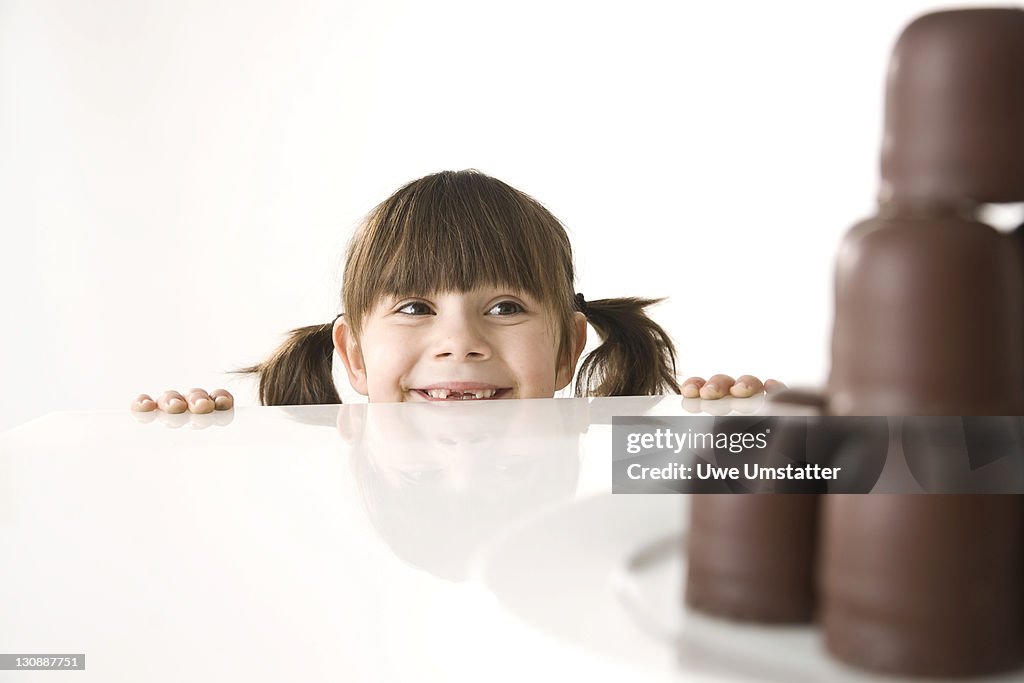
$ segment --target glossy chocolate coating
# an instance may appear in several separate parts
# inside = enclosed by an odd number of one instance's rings
[[[890,63],[886,101],[885,130],[881,161],[882,201],[920,199],[969,200],[978,203],[1024,201],[1024,10],[1007,8],[961,10],[932,13],[917,19],[906,28],[894,48]]]
[[[846,236],[837,259],[831,372],[828,383],[829,413],[842,415],[1020,415],[1024,405],[1024,271],[1010,237],[941,205],[888,206],[881,215],[856,225]]]
[[[1024,501],[1020,496],[870,495],[833,495],[823,501],[821,572],[822,618],[828,651],[843,661],[878,671],[909,675],[955,677],[990,674],[1011,669],[1024,661]]]
[[[891,203],[879,215],[852,228],[837,259],[833,360],[828,389],[829,412],[850,415],[1017,415],[1024,406],[1024,272],[1012,238],[938,203]],[[819,571],[822,626],[828,651],[849,664],[904,675],[955,676],[981,675],[1010,669],[1021,664],[1024,639],[1024,505],[1020,496],[832,496],[823,500],[822,557]]]
[[[1024,202],[1024,12],[1015,8],[940,12],[922,17],[907,28],[895,48],[889,71],[880,214],[853,227],[843,242],[837,264],[832,366],[825,399],[826,412],[842,415],[1021,415],[1024,403],[1024,232],[1010,238],[975,220],[968,212],[981,202]],[[821,496],[694,496],[689,540],[687,604],[711,614],[758,621],[798,621],[812,618],[817,594],[827,649],[843,662],[882,672],[928,676],[975,676],[1010,670],[1024,662],[1024,496],[854,495]],[[817,567],[814,551],[819,508],[822,516]]]
[[[687,605],[708,614],[741,620],[764,622],[805,622],[812,618],[815,608],[813,575],[818,515],[819,496],[807,494],[762,495],[727,494],[693,495],[688,545],[688,573],[685,596]]]

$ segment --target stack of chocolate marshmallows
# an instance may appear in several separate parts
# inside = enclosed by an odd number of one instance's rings
[[[977,212],[984,204],[1024,202],[1024,10],[976,9],[928,14],[906,27],[893,52],[889,71],[878,213],[849,231],[837,257],[831,370],[826,395],[826,412],[835,415],[1024,415],[1024,228],[1008,235],[982,222]],[[712,615],[757,622],[819,621],[829,653],[848,664],[878,671],[917,676],[975,676],[1011,670],[1024,664],[1024,499],[1017,495],[789,495],[694,495],[689,538],[686,603]]]

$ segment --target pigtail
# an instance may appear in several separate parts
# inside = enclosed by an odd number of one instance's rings
[[[671,392],[682,393],[676,378],[674,345],[666,331],[645,314],[645,307],[662,301],[658,299],[620,298],[585,301],[578,295],[577,306],[586,314],[588,323],[599,333],[603,343],[586,357],[580,368],[575,391],[577,398],[587,395],[606,396],[653,395]]]
[[[333,404],[342,403],[333,381],[332,362],[334,348],[332,332],[333,324],[328,323],[293,329],[283,344],[265,362],[235,371],[240,374],[259,374],[258,392],[260,404],[269,406],[288,405]]]

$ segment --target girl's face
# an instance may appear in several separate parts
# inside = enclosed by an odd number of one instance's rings
[[[527,294],[490,287],[466,292],[433,293],[428,296],[381,300],[363,321],[361,337],[357,340],[342,315],[334,326],[334,342],[354,388],[374,402],[430,402],[519,398],[549,398],[571,381],[586,339],[586,318],[577,312],[573,320],[574,345],[568,358],[557,358],[556,322],[549,310]]]

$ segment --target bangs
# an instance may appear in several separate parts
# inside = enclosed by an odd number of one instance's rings
[[[465,292],[485,286],[504,287],[528,294],[558,310],[570,304],[573,288],[572,250],[564,229],[555,217],[532,198],[505,184],[473,170],[435,174],[408,184],[374,210],[353,243],[346,266],[344,299],[347,314],[360,318],[384,297],[422,296],[434,292]]]

